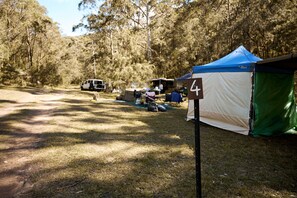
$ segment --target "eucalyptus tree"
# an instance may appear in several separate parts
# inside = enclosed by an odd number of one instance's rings
[[[4,43],[5,31],[4,26],[5,28],[5,24],[4,20],[0,20],[0,70],[3,66],[5,61],[6,63],[7,61],[8,52],[8,48],[7,44]],[[0,2],[0,6],[1,8],[1,4]]]
[[[211,15],[211,8],[206,1],[192,2],[189,3],[181,2],[180,6],[175,7],[171,6],[166,9],[166,17],[158,22],[159,23],[156,35],[158,35],[153,47],[154,50],[158,55],[154,57],[154,61],[158,67],[158,71],[163,72],[165,76],[173,78],[178,77],[186,73],[191,71],[191,67],[194,65],[210,59],[209,41],[213,34],[213,32],[209,24],[215,19],[209,15]]]
[[[135,28],[133,29],[141,32],[145,31],[145,40],[146,46],[142,46],[146,48],[146,59],[151,62],[152,54],[152,50],[151,46],[152,42],[152,34],[151,36],[152,29],[158,28],[157,24],[159,20],[163,20],[164,16],[168,16],[167,13],[169,8],[176,7],[180,6],[183,2],[178,0],[173,1],[165,0],[160,1],[156,0],[107,0],[103,1],[89,0],[83,0],[80,4],[81,7],[89,5],[93,5],[94,6],[100,2],[99,11],[98,15],[91,16],[89,21],[90,27],[97,24],[95,20],[99,18],[104,21],[104,25],[111,24],[112,21],[115,22],[113,26],[114,28],[116,27]]]
[[[114,68],[114,66],[123,64],[114,62],[119,61],[119,57],[124,58],[124,54],[142,60],[144,59],[155,65],[155,74],[170,77],[176,77],[190,71],[192,66],[206,63],[217,59],[241,45],[246,46],[249,50],[263,58],[280,55],[296,51],[296,27],[297,15],[295,14],[297,10],[296,2],[288,0],[265,1],[255,0],[250,1],[244,0],[225,0],[203,1],[197,0],[189,1],[185,1],[121,0],[105,0],[99,7],[99,12],[90,17],[89,26],[98,28],[96,32],[100,33],[102,38],[109,36],[105,41],[109,41],[108,49]],[[130,42],[130,48],[122,48],[121,42],[126,41],[128,36],[133,39]],[[81,2],[85,5],[93,5],[99,2],[92,0],[85,0]],[[105,31],[109,31],[113,34],[101,34]]]
[[[145,34],[142,28],[140,28],[140,23],[136,23],[136,21],[131,20],[136,17],[132,16],[134,12],[131,11],[133,4],[128,1],[117,1],[110,0],[104,1],[97,8],[97,12],[86,16],[87,20],[87,25],[84,26],[94,33],[90,35],[96,46],[96,51],[95,55],[96,59],[96,63],[98,66],[98,73],[105,76],[103,77],[113,86],[129,86],[133,81],[138,82],[145,81],[153,76],[154,66],[148,63],[146,59],[146,53],[147,49],[145,46],[145,42],[143,38]],[[96,7],[96,1],[86,1],[81,2],[80,7],[84,8],[89,5]]]
[[[58,69],[58,73],[61,77],[62,82],[61,82],[63,85],[78,84],[84,80],[84,74],[86,70],[85,67],[85,57],[87,57],[85,53],[84,45],[86,40],[84,36],[79,36],[77,37],[63,37],[63,39],[61,39],[61,43],[59,55],[60,59],[59,58]]]
[[[134,29],[138,34],[146,32],[146,47],[142,43],[141,45],[146,48],[146,56],[147,60],[151,60],[151,19],[155,14],[156,1],[152,0],[145,1],[139,0],[107,0],[103,1],[100,7],[98,15],[102,21],[103,20],[105,25],[109,25],[109,30],[130,29]]]
[[[46,15],[46,10],[35,0],[2,0],[0,8],[1,34],[2,48],[4,48],[5,57],[2,63],[2,71],[7,74],[11,73],[12,75],[6,75],[6,77],[2,75],[2,79],[7,78],[11,80],[15,80],[21,76],[34,83],[38,81],[46,83],[50,83],[50,79],[57,84],[57,76],[55,76],[57,70],[56,67],[58,57],[56,55],[59,51],[55,48],[57,39],[60,39],[60,34],[58,31],[57,25]],[[47,77],[43,76],[47,73]],[[5,72],[6,70],[11,72]]]
[[[171,18],[173,23],[172,28],[168,25],[166,26],[164,20],[161,28],[162,32],[159,38],[162,42],[153,48],[160,51],[160,55],[156,61],[161,63],[156,65],[171,65],[166,67],[167,76],[175,77],[179,74],[181,74],[191,70],[191,66],[204,64],[217,59],[225,55],[239,46],[243,45],[258,56],[265,58],[291,53],[296,51],[297,15],[292,13],[297,13],[297,2],[288,0],[267,1],[251,0],[253,1],[227,0],[203,1],[192,1],[177,9],[175,19]],[[161,51],[160,44],[164,46]]]
[[[0,10],[1,28],[1,41],[4,51],[1,53],[5,53],[5,59],[3,59],[3,66],[2,71],[9,68],[14,70],[19,68],[22,61],[20,55],[23,53],[22,50],[19,50],[22,43],[21,36],[24,31],[22,24],[20,22],[25,14],[24,5],[19,4],[20,2],[14,1],[10,1],[6,0],[6,1],[1,2]]]
[[[223,17],[217,21],[217,25],[216,36],[214,37],[222,47],[221,52],[226,49],[231,50],[242,44],[246,46],[250,50],[263,58],[271,57],[289,53],[296,50],[296,45],[297,41],[296,37],[297,25],[296,21],[297,17],[295,13],[297,12],[297,2],[288,0],[265,1],[255,0],[248,1],[246,0],[241,1],[237,0],[229,0],[227,1],[220,1],[219,11]]]

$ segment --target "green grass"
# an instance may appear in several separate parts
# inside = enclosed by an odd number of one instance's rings
[[[184,121],[186,114],[186,105],[170,109],[170,111],[153,113],[124,103],[115,103],[110,100],[91,101],[93,93],[74,90],[59,90],[48,92],[52,94],[66,94],[49,113],[50,119],[37,124],[38,146],[29,151],[30,160],[23,166],[30,167],[28,171],[29,179],[34,185],[33,189],[22,196],[27,197],[195,197],[194,123]],[[202,197],[297,197],[297,135],[267,138],[255,138],[236,134],[205,125],[201,125]],[[3,149],[3,142],[16,136],[11,133],[14,129],[20,131],[27,122],[36,120],[41,113],[32,110],[35,106],[26,108],[2,119],[2,128],[10,131],[0,137]],[[101,98],[114,98],[108,94],[100,93]],[[10,118],[18,118],[18,123],[14,123]]]

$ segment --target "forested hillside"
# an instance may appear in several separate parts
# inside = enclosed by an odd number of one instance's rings
[[[106,0],[102,1],[90,0],[84,0],[78,5],[78,9],[92,9],[91,15],[85,16],[86,24],[79,24],[73,29],[84,28],[90,30],[88,35],[76,37],[63,37],[58,29],[58,25],[49,18],[45,9],[35,0],[0,0],[0,82],[5,84],[34,85],[38,83],[43,85],[77,84],[85,79],[94,77],[103,79],[113,86],[128,86],[133,82],[144,82],[153,77],[162,77],[173,78],[178,77],[190,71],[192,66],[206,63],[219,58],[242,45],[259,57],[266,58],[283,55],[297,51],[297,0],[271,0],[267,1],[255,0],[192,0]]]

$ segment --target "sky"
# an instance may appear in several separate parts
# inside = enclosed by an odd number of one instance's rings
[[[86,12],[78,10],[78,5],[81,0],[38,0],[39,3],[47,9],[47,15],[54,21],[58,23],[59,25],[60,31],[63,36],[77,36],[86,33],[86,31],[84,30],[78,29],[74,32],[72,32],[72,27],[80,23],[83,16]]]

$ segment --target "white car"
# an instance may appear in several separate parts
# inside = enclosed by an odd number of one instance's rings
[[[106,86],[103,80],[97,79],[89,79],[87,80],[81,84],[81,90],[88,90],[97,91],[101,91],[106,89]]]

